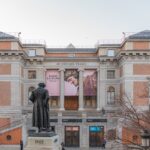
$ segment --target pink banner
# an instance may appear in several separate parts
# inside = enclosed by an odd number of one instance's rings
[[[77,96],[79,92],[78,93],[79,87],[79,74],[77,70],[78,69],[69,69],[65,71],[64,77],[65,91],[65,96]]]
[[[83,84],[83,92],[84,96],[95,96],[97,93],[97,75],[96,70],[86,70],[84,71]]]
[[[48,91],[49,92],[49,96],[59,96],[60,94],[60,88],[59,90],[60,84],[60,75],[58,70],[48,70],[46,73],[46,88]]]

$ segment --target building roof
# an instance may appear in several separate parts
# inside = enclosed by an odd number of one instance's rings
[[[18,38],[14,36],[3,32],[0,32],[0,39],[16,39]]]
[[[50,53],[93,53],[97,52],[97,49],[95,48],[47,48],[47,52]]]
[[[109,48],[113,47],[112,48],[116,47],[120,47],[122,45],[120,44],[101,44],[97,47],[111,47]]]
[[[66,47],[69,48],[73,48],[74,50],[75,46],[71,43]]]
[[[128,39],[150,39],[150,30],[146,30],[139,32],[128,37]]]

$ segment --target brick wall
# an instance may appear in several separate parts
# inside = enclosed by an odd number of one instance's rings
[[[11,42],[7,42],[3,41],[5,42],[0,42],[0,50],[11,50]]]
[[[11,104],[11,83],[7,81],[0,81],[0,106],[7,106]]]
[[[0,118],[0,128],[10,124],[10,118]]]
[[[10,75],[11,73],[11,64],[0,64],[0,75]]]
[[[137,144],[140,144],[141,143],[141,139],[140,136],[136,131],[123,127],[122,130],[122,137],[123,141],[122,139],[124,145],[125,144],[131,144],[131,142],[133,142]],[[138,138],[135,138],[136,137]]]
[[[138,81],[134,81],[133,86],[133,103],[136,105],[141,106],[148,105],[148,87],[147,82]]]
[[[137,41],[139,42],[133,42],[133,49],[140,49],[138,50],[145,49],[149,49],[149,42],[145,42],[141,41],[143,42]]]
[[[136,75],[150,75],[150,64],[134,64],[133,67],[133,74]]]
[[[5,132],[2,134],[0,134],[0,144],[3,144],[11,145],[15,144],[13,145],[20,144],[20,140],[22,139],[22,128],[20,127],[21,128],[17,128],[10,131]],[[8,139],[8,136],[12,138],[10,139]]]

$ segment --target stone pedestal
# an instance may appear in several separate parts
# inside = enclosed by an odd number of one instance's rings
[[[24,150],[61,150],[60,142],[59,140],[59,136],[52,132],[44,133],[40,132],[42,133],[35,133],[31,135],[28,136],[27,140],[27,144]]]

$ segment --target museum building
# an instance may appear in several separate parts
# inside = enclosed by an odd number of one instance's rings
[[[35,43],[25,43],[21,41],[20,37],[15,36],[6,33],[0,32],[0,145],[19,145],[21,140],[26,143],[28,129],[32,126],[32,109],[33,105],[29,99],[32,91],[37,87],[39,82],[44,82],[49,93],[50,98],[49,102],[50,110],[50,121],[51,129],[60,135],[60,141],[64,143],[66,147],[81,147],[85,148],[90,147],[101,147],[103,141],[106,136],[107,131],[115,130],[120,136],[128,136],[132,139],[135,135],[140,138],[136,133],[129,132],[124,128],[120,128],[118,120],[118,101],[123,95],[124,92],[130,97],[133,104],[142,110],[147,109],[150,103],[148,95],[145,91],[149,82],[148,78],[150,75],[150,30],[145,30],[126,37],[120,43],[116,44],[109,43],[103,44],[98,44],[93,48],[76,48],[73,44],[69,44],[66,48],[50,48],[45,45],[47,44]]]

